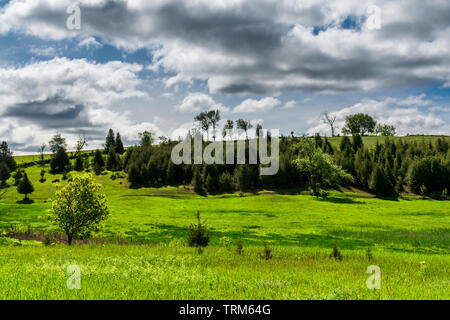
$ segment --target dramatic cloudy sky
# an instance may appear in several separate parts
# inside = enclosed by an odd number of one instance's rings
[[[213,108],[221,110],[223,120],[243,118],[262,123],[265,128],[280,129],[282,133],[330,133],[319,119],[325,110],[336,115],[339,129],[347,115],[363,111],[374,116],[378,121],[395,125],[399,134],[450,134],[450,2],[446,0],[349,1],[295,0],[81,0],[0,0],[0,139],[7,140],[17,154],[36,151],[37,146],[47,141],[56,132],[61,132],[72,146],[80,133],[90,138],[90,147],[100,146],[109,127],[119,131],[127,144],[135,143],[138,132],[146,130],[175,138],[183,134],[193,126],[192,119],[196,113]],[[78,4],[81,11],[81,30],[69,30],[66,25],[67,9],[71,4]],[[380,9],[381,29],[372,27],[374,5]]]

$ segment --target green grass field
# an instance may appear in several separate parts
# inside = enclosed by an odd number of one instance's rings
[[[328,198],[316,198],[301,190],[260,191],[256,193],[199,196],[186,187],[129,189],[125,178],[110,180],[111,172],[95,178],[104,186],[111,214],[102,231],[95,235],[91,242],[70,247],[62,243],[45,246],[40,241],[0,238],[0,299],[449,299],[450,233],[450,203],[406,195],[398,199],[380,199],[358,190],[330,191]],[[61,180],[61,175],[46,174],[47,182],[38,182],[41,167],[34,166],[26,170],[36,190],[31,196],[33,203],[22,203],[23,195],[18,194],[15,187],[8,188],[5,196],[0,202],[0,232],[6,236],[12,229],[30,239],[43,234],[56,234],[56,230],[47,219],[54,192],[67,182],[51,183],[56,179]],[[197,209],[212,231],[212,241],[202,254],[186,246],[187,227],[194,222]],[[68,275],[65,269],[73,263],[81,268],[82,290],[69,290],[66,286]],[[382,273],[380,290],[369,290],[366,285],[368,265],[380,266]],[[342,252],[343,260],[338,261],[328,258],[335,243]],[[272,249],[273,258],[267,261],[261,257],[264,244]],[[236,244],[240,239],[245,246],[241,256],[236,251]],[[374,259],[369,260],[365,254],[370,245]]]

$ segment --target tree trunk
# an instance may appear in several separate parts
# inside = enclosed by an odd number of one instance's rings
[[[72,243],[73,237],[70,235],[68,235],[68,245],[70,246]]]

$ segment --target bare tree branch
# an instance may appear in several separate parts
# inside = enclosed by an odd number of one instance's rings
[[[330,126],[332,134],[332,137],[336,136],[335,135],[335,128],[334,124],[336,120],[336,115],[331,115],[327,112],[325,112],[322,117],[322,121],[326,124]]]

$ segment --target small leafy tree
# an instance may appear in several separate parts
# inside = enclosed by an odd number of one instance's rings
[[[302,138],[297,147],[300,151],[300,157],[292,162],[298,169],[300,176],[306,176],[308,180],[309,185],[313,191],[314,196],[320,194],[317,186],[332,186],[337,185],[342,182],[353,182],[354,180],[352,176],[346,172],[339,166],[335,164],[333,159],[330,155],[326,154],[320,149],[316,147],[314,142],[307,138]]]
[[[346,117],[345,126],[341,131],[345,134],[350,134],[355,135],[357,134],[363,136],[368,133],[374,133],[376,126],[376,122],[370,115],[362,113],[351,115]]]
[[[65,138],[62,137],[60,133],[56,133],[49,142],[49,146],[52,153],[56,153],[61,148],[65,150],[67,149],[67,144]]]
[[[395,126],[386,124],[378,124],[376,127],[375,132],[381,136],[394,136],[396,132],[396,130]]]
[[[153,135],[152,133],[148,131],[144,131],[144,132],[137,134],[139,135],[140,143],[141,146],[150,146],[153,144],[154,140]]]
[[[1,186],[5,186],[6,184],[6,179],[7,181],[10,177],[11,176],[9,168],[6,164],[5,162],[0,162],[0,176]]]
[[[54,223],[66,234],[69,246],[74,239],[83,239],[89,237],[93,231],[97,231],[103,222],[109,217],[110,213],[108,208],[105,194],[101,192],[102,186],[96,183],[91,175],[76,176],[74,180],[56,194],[56,199],[52,204],[53,213],[51,217]]]
[[[207,225],[203,222],[201,220],[199,211],[197,211],[197,224],[191,224],[188,231],[188,245],[191,247],[195,247],[199,248],[206,247],[209,243],[211,239],[211,237],[210,233],[207,229]]]
[[[25,196],[24,201],[28,201],[28,194],[30,194],[34,192],[34,188],[26,173],[24,173],[23,177],[20,182],[17,188],[18,192],[18,193],[26,195]]]

